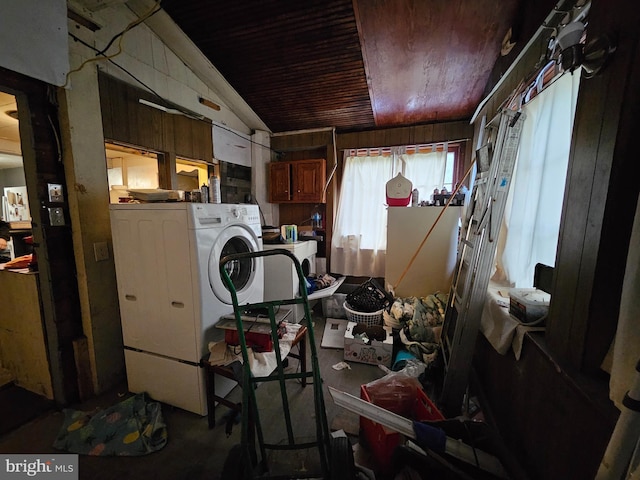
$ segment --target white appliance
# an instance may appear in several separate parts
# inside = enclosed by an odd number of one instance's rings
[[[387,290],[392,291],[396,297],[426,296],[436,292],[449,293],[456,262],[459,221],[462,209],[458,206],[442,207],[428,206],[426,207],[389,207],[387,222],[387,244],[385,266],[385,283]],[[413,258],[430,230],[430,234],[415,258]],[[412,265],[401,280],[401,277],[413,259]]]
[[[208,351],[208,341],[220,338],[220,332],[213,329],[220,318],[233,312],[231,297],[219,273],[219,261],[224,256],[233,253],[258,251],[262,249],[260,215],[257,205],[188,203],[167,203],[116,204],[110,206],[112,235],[125,353],[128,387],[131,392],[146,392],[154,399],[202,415],[207,414],[204,375],[198,363]],[[264,284],[262,258],[234,262],[228,270],[236,288],[240,304],[262,302]],[[223,377],[215,377],[216,393],[224,397],[237,383]]]
[[[299,293],[299,279],[292,261],[284,255],[264,256],[264,300],[269,301],[295,298]],[[317,241],[302,241],[301,242],[263,245],[265,250],[271,250],[281,248],[288,250],[297,258],[301,265],[305,277],[316,273],[316,263]],[[292,305],[292,313],[293,317],[290,321],[298,323],[304,318],[304,308],[302,304]]]

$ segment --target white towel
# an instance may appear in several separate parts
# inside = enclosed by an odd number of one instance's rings
[[[488,290],[481,319],[481,331],[497,352],[504,356],[512,348],[515,357],[518,361],[521,355],[523,342],[525,333],[532,331],[545,331],[544,327],[532,327],[522,323],[514,318],[509,314],[509,304],[510,300],[507,291],[503,288],[490,284]]]

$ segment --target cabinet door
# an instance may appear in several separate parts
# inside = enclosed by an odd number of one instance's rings
[[[326,173],[325,172],[325,161],[322,159],[318,160],[307,160],[292,162],[293,174],[293,184],[295,188],[293,195],[293,199],[298,202],[302,202],[311,203],[324,201],[323,191]]]
[[[269,181],[269,194],[270,202],[273,203],[289,202],[291,199],[291,185],[290,162],[275,162],[269,164],[269,172],[270,176]]]
[[[187,219],[184,211],[150,211],[132,209],[112,212],[113,245],[124,342],[125,346],[174,358],[193,361],[199,360],[194,322],[194,307]]]

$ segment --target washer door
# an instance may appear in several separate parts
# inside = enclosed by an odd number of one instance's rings
[[[239,225],[233,225],[224,229],[216,239],[210,254],[208,268],[210,285],[213,292],[219,300],[227,304],[232,304],[231,295],[220,273],[219,266],[220,260],[229,254],[253,252],[260,250],[258,242],[253,232],[245,226]],[[256,281],[263,282],[260,278],[256,279],[256,272],[261,264],[261,259],[249,258],[248,259],[236,260],[227,264],[226,268],[236,291],[239,304],[244,304],[250,302],[256,288],[263,288],[263,285],[255,285]]]

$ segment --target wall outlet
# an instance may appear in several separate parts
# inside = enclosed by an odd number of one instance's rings
[[[61,207],[54,207],[52,208],[48,208],[49,218],[51,226],[65,226],[64,212]]]
[[[94,254],[96,262],[105,261],[109,259],[109,252],[107,242],[97,242],[93,244]]]

